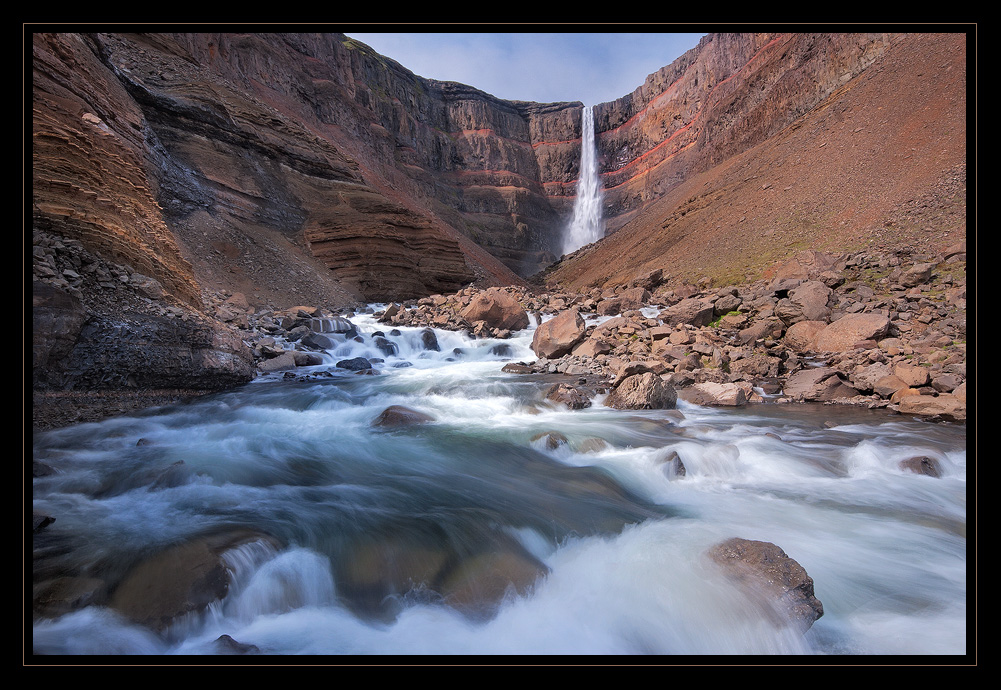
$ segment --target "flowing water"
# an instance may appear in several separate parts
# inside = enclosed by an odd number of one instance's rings
[[[339,341],[307,380],[266,377],[232,391],[178,405],[37,435],[33,457],[55,471],[33,480],[33,508],[57,518],[35,537],[37,580],[64,575],[110,583],[156,552],[236,528],[272,538],[246,542],[224,554],[232,582],[228,595],[200,614],[188,614],[159,632],[129,622],[112,607],[98,604],[34,622],[32,646],[36,654],[125,655],[204,655],[221,653],[216,639],[225,634],[265,655],[964,655],[967,649],[966,428],[845,407],[756,404],[737,409],[699,407],[680,402],[676,411],[618,411],[600,404],[574,411],[545,402],[546,381],[500,371],[505,361],[531,361],[531,327],[504,341],[471,340],[457,333],[437,332],[440,351],[425,350],[417,328],[386,336],[398,351],[389,356],[373,347],[374,320],[354,316],[364,342]],[[539,579],[478,610],[452,606],[429,586],[356,587],[373,554],[482,553],[486,543],[545,567]],[[747,598],[703,557],[709,547],[732,536],[775,543],[807,570],[825,612],[806,633],[778,623]],[[432,422],[392,429],[372,426],[389,405],[403,405],[433,417]],[[903,472],[897,462],[917,454],[935,458],[943,470],[938,478]],[[334,362],[359,355],[384,359],[376,376],[337,370]],[[560,431],[568,441],[551,448],[539,434]],[[672,452],[685,464],[683,477],[669,471]]]
[[[568,254],[585,245],[601,239],[604,235],[603,212],[603,189],[598,170],[597,150],[594,129],[593,106],[585,106],[582,115],[582,137],[581,160],[572,220],[567,228],[564,239],[563,254]]]

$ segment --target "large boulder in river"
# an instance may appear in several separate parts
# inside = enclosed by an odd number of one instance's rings
[[[823,615],[823,605],[814,592],[814,582],[801,565],[789,556],[779,547],[769,542],[732,538],[716,545],[709,550],[708,555],[712,561],[723,567],[728,576],[734,579],[749,597],[761,600],[771,610],[805,630]]]
[[[470,323],[481,321],[485,322],[488,327],[496,329],[519,330],[526,328],[529,324],[528,314],[513,295],[500,288],[490,288],[475,296],[466,308],[461,312],[460,316]]]
[[[411,426],[422,424],[434,421],[433,417],[427,414],[399,405],[394,405],[385,409],[373,422],[373,426],[391,428],[395,428]]]
[[[538,326],[533,338],[532,349],[538,357],[550,359],[557,358],[570,353],[574,346],[583,339],[585,332],[585,323],[577,309],[565,311]]]
[[[608,396],[605,401],[605,405],[617,409],[670,409],[676,406],[677,394],[673,386],[668,383],[660,376],[651,372],[636,374],[623,379]]]
[[[843,352],[855,349],[856,344],[870,340],[878,340],[886,335],[890,327],[890,321],[888,317],[873,313],[856,313],[846,315],[831,323],[818,333],[814,343],[814,349],[819,352]]]
[[[183,616],[201,612],[211,604],[225,597],[231,584],[231,571],[224,558],[225,553],[239,547],[254,544],[260,548],[262,556],[276,553],[280,545],[270,536],[250,531],[238,530],[198,538],[166,549],[142,561],[131,570],[113,592],[109,606],[133,622],[158,630],[163,630]]]

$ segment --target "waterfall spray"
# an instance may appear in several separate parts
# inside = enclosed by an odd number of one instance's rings
[[[566,231],[563,247],[563,254],[567,254],[585,245],[596,241],[604,236],[604,226],[602,216],[602,185],[598,174],[597,153],[594,130],[593,106],[587,106],[583,109],[582,122],[582,147],[580,168],[573,217]]]

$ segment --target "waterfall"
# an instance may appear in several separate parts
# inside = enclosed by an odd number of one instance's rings
[[[582,121],[582,140],[580,169],[573,217],[566,231],[562,254],[568,254],[585,245],[596,241],[604,236],[604,228],[602,216],[602,187],[598,173],[597,152],[594,131],[593,106],[587,106],[583,108]]]

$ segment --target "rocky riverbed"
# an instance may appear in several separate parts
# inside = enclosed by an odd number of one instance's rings
[[[387,326],[418,326],[464,331],[479,337],[504,338],[533,320],[538,326],[532,347],[538,360],[507,363],[506,370],[526,374],[560,374],[566,378],[558,395],[578,407],[598,390],[619,392],[606,405],[641,408],[665,407],[672,398],[662,391],[666,386],[690,402],[709,405],[735,405],[805,401],[859,405],[954,421],[966,420],[966,248],[962,244],[938,256],[857,253],[840,256],[807,251],[778,269],[772,279],[742,286],[668,286],[667,277],[657,270],[618,288],[571,294],[520,287],[463,290],[399,304],[389,304],[375,314]],[[231,317],[250,331],[260,370],[272,371],[312,362],[305,353],[320,348],[309,326],[316,318],[336,314],[318,307],[298,307],[278,313],[248,314],[242,311]],[[227,319],[240,298],[231,296],[217,308]],[[276,335],[300,353],[291,355],[271,342]],[[353,311],[341,309],[336,313],[349,320]]]

